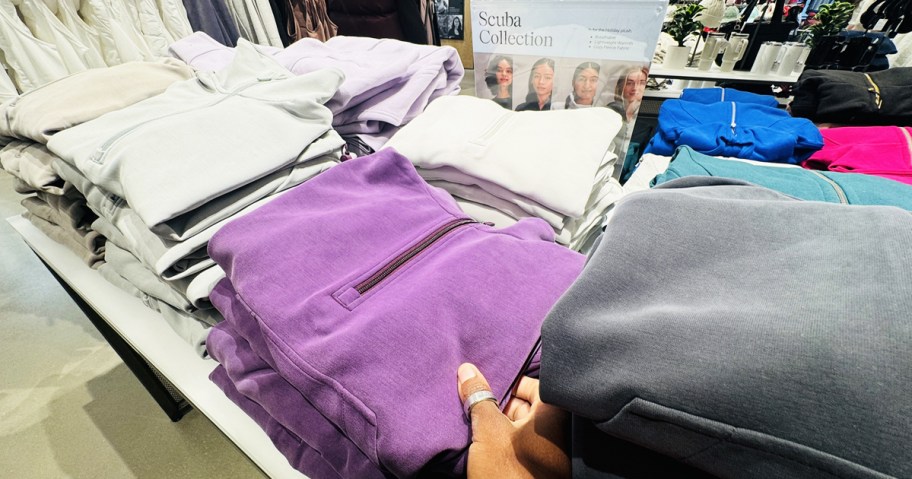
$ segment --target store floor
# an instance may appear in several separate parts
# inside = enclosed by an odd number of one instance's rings
[[[41,478],[253,478],[266,476],[202,414],[195,410],[173,424],[76,305],[7,222],[0,222],[0,470],[3,477],[22,479]],[[19,204],[22,196],[13,191],[13,177],[0,169],[0,216],[4,219],[24,211]]]
[[[13,177],[0,169],[0,470],[3,477],[22,479],[69,478],[254,478],[266,476],[200,412],[193,410],[178,422],[172,423],[84,315],[5,219],[25,211],[19,204],[23,197],[13,191]],[[468,71],[463,83],[464,93],[472,94],[472,71]]]

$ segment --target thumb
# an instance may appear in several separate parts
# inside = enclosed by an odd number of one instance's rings
[[[500,411],[496,402],[492,400],[484,400],[475,404],[471,409],[472,438],[473,442],[494,440],[507,432],[504,428],[512,428],[511,424],[508,418]],[[489,384],[479,370],[473,364],[465,363],[458,368],[457,374],[458,378],[460,399],[463,405],[469,396],[480,391],[491,391]]]

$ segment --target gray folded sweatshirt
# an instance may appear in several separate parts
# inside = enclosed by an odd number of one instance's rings
[[[691,176],[622,199],[582,275],[555,306],[542,327],[541,398],[589,420],[604,433],[643,446],[720,477],[912,477],[912,213],[895,207],[842,205],[798,200],[741,181]]]

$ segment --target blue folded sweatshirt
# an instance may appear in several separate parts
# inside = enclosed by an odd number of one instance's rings
[[[666,100],[660,108],[657,131],[643,152],[671,156],[678,146],[689,146],[702,153],[715,156],[725,156],[763,161],[796,164],[806,159],[812,154],[823,147],[823,138],[818,128],[810,120],[791,117],[786,111],[768,106],[750,103],[724,102],[704,104],[680,100]]]
[[[864,174],[809,170],[801,168],[761,165],[704,155],[688,147],[680,147],[675,154],[668,169],[653,180],[653,186],[686,176],[709,176],[739,179],[783,193],[803,200],[862,205],[884,205],[895,206],[912,211],[912,186],[885,178]]]
[[[711,88],[685,88],[680,98],[681,100],[705,104],[728,101],[742,103],[754,103],[764,105],[778,109],[779,104],[775,97],[768,95],[764,95],[727,88],[717,87]]]

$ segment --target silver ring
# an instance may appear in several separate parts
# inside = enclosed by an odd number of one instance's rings
[[[493,401],[497,404],[497,399],[490,390],[482,390],[471,394],[467,397],[463,405],[464,412],[467,418],[471,420],[471,411],[474,406],[480,402],[487,400]]]

